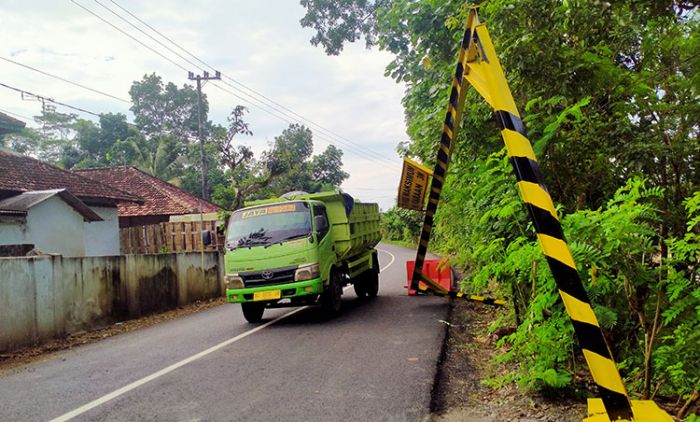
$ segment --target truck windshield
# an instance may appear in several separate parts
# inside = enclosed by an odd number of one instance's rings
[[[269,205],[239,210],[232,214],[229,221],[226,243],[229,249],[268,245],[311,235],[311,219],[309,205],[303,202],[292,203]]]

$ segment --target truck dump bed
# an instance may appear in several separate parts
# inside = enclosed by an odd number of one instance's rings
[[[380,217],[379,206],[375,203],[364,203],[354,200],[350,195],[338,191],[296,195],[288,199],[320,201],[325,204],[329,220],[332,227],[337,257],[342,260],[349,258],[374,247],[381,239]]]

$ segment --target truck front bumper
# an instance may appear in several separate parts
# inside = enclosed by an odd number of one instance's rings
[[[323,285],[321,277],[310,280],[263,287],[236,289],[226,289],[226,299],[228,303],[266,302],[275,302],[284,299],[320,294],[323,290]],[[278,298],[276,292],[280,293]]]

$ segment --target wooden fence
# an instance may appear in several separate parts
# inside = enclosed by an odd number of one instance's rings
[[[124,228],[120,228],[120,248],[121,254],[154,254],[164,252],[192,252],[201,251],[203,246],[204,251],[223,250],[225,245],[225,237],[216,231],[216,221],[206,221],[202,222],[167,222],[151,225]],[[210,245],[203,245],[203,233],[210,232]]]

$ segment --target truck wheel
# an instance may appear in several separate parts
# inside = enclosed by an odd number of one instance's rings
[[[379,271],[377,265],[375,267],[366,272],[366,274],[363,280],[363,284],[368,297],[370,298],[374,298],[378,295],[379,287]]]
[[[323,314],[328,318],[333,317],[339,314],[342,306],[342,285],[340,281],[342,274],[338,271],[332,271],[328,288],[321,294],[321,306]]]
[[[241,305],[244,317],[250,323],[257,323],[261,321],[265,309],[265,305],[262,303],[242,303]]]
[[[356,294],[358,298],[363,298],[367,296],[366,285],[366,281],[364,277],[359,277],[361,278],[356,278],[353,284],[353,287]]]

